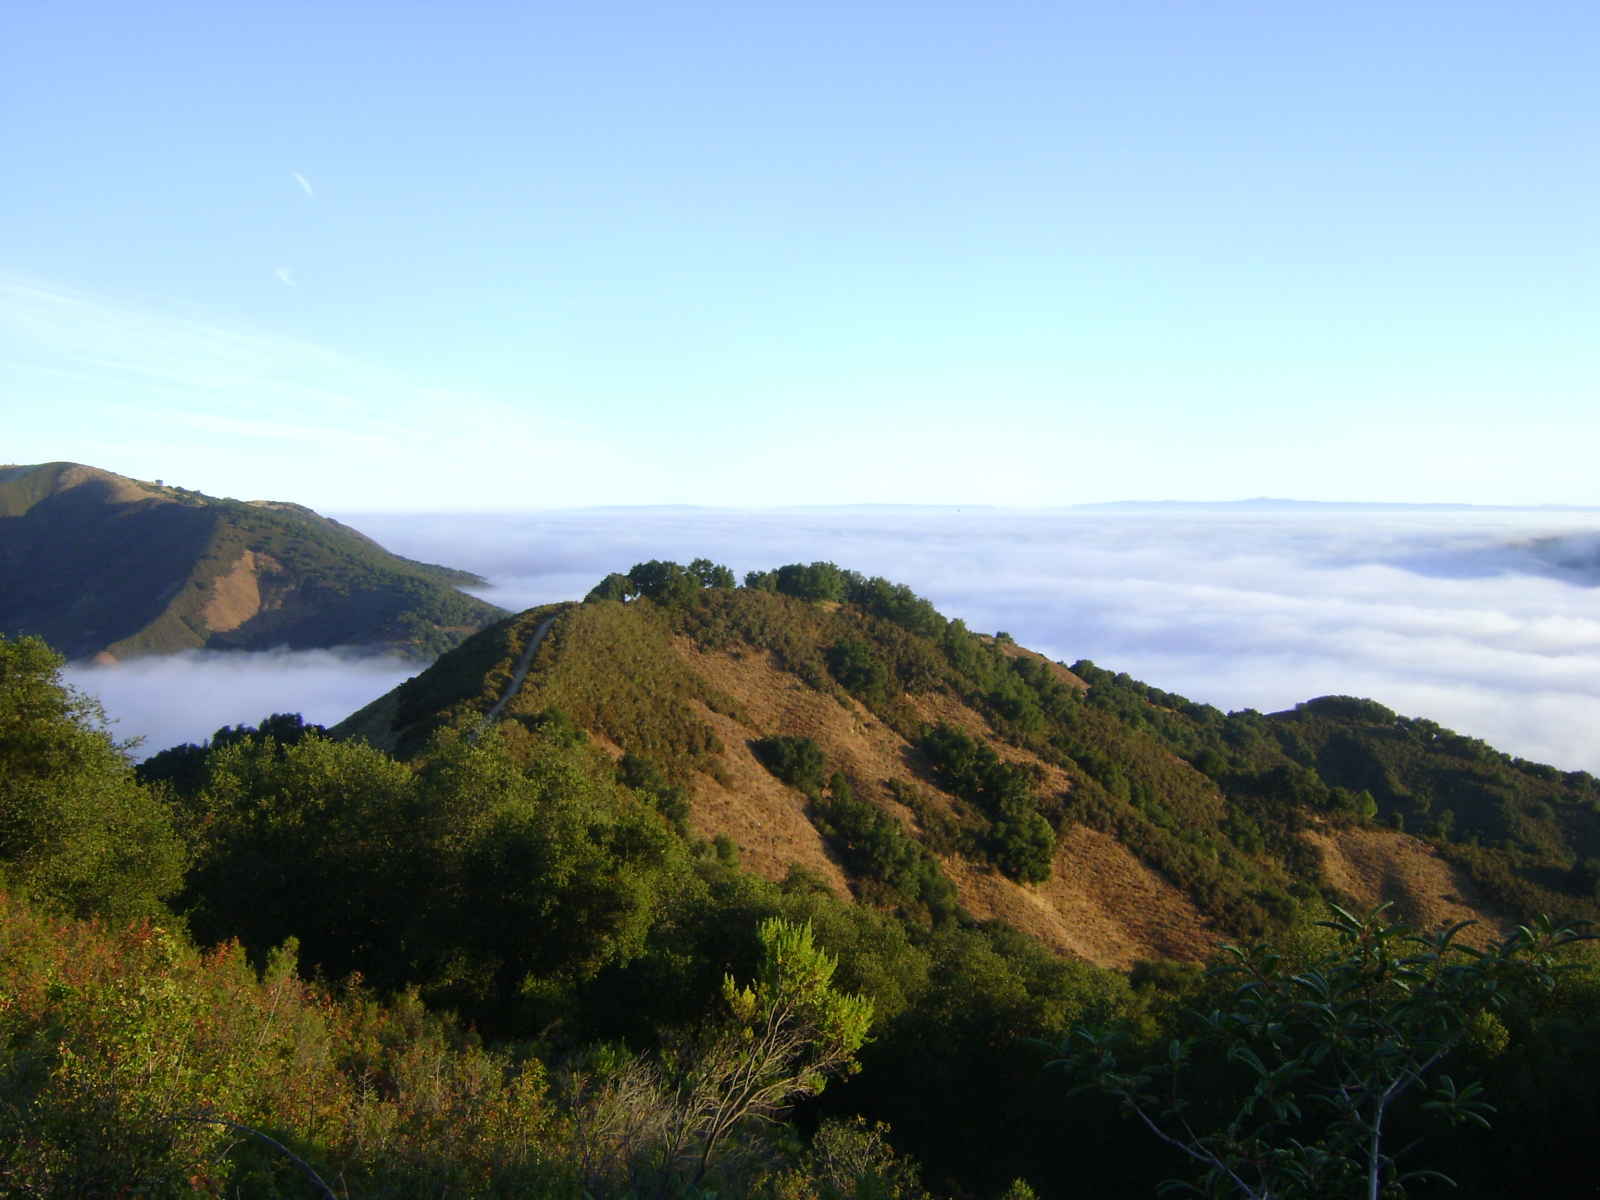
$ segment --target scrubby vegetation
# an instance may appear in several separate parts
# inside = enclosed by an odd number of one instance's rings
[[[759,759],[777,778],[807,795],[813,821],[856,882],[856,894],[869,902],[894,909],[901,917],[935,925],[958,916],[955,889],[934,858],[894,817],[875,804],[857,799],[848,778],[837,770],[829,774],[824,753],[811,738],[780,735],[755,741],[751,746]]]
[[[1056,841],[1055,831],[1040,813],[1033,780],[1025,769],[1001,761],[991,747],[949,726],[939,725],[926,732],[919,745],[934,766],[938,777],[947,789],[982,812],[990,824],[982,845],[987,856],[1008,876],[1026,882],[1040,882],[1049,877]]]
[[[1285,929],[1304,907],[1348,898],[1324,877],[1307,832],[1369,823],[1429,838],[1491,899],[1513,914],[1540,911],[1600,918],[1595,891],[1600,865],[1600,788],[1591,777],[1513,760],[1425,721],[1402,718],[1371,702],[1323,697],[1284,714],[1224,713],[1081,661],[1067,668],[946,619],[907,588],[822,562],[751,573],[739,588],[726,568],[702,558],[687,567],[653,560],[601,582],[585,604],[560,612],[512,717],[524,723],[551,709],[657,767],[670,785],[685,789],[699,773],[724,778],[723,746],[706,712],[746,719],[738,705],[673,650],[685,640],[703,652],[763,655],[810,690],[861,706],[919,752],[927,780],[955,798],[955,812],[934,804],[917,810],[923,840],[1028,884],[1048,878],[1059,840],[1074,823],[1113,835],[1234,937]],[[403,754],[415,754],[440,727],[464,729],[487,708],[544,608],[488,631],[401,690]],[[981,715],[988,729],[966,731],[927,720],[918,698],[949,696]],[[883,810],[895,789],[858,778],[854,800]],[[1028,760],[1060,772],[1047,787],[1021,768]],[[993,766],[954,763],[963,754],[994,759]],[[1014,746],[1016,763],[995,753],[998,744]],[[810,795],[826,780],[794,783]]]
[[[1367,701],[1325,697],[1284,714],[1221,713],[1081,662],[1069,669],[945,619],[909,590],[823,564],[795,565],[745,580],[705,560],[684,567],[654,562],[601,584],[586,604],[539,609],[483,631],[393,696],[399,753],[341,740],[284,713],[154,758],[137,775],[38,641],[0,641],[0,1192],[22,1195],[313,1195],[312,1172],[340,1196],[480,1195],[827,1198],[1146,1196],[1185,1167],[1182,1147],[1154,1145],[1106,1091],[1077,1091],[1048,1065],[1073,1028],[1119,1029],[1122,1072],[1153,1078],[1192,1018],[1241,1003],[1229,981],[1184,964],[1147,963],[1122,973],[1059,955],[1016,929],[963,912],[952,880],[976,873],[1021,895],[1044,897],[1074,825],[1113,835],[1245,947],[1243,962],[1278,982],[1333,963],[1314,923],[1336,895],[1302,833],[1401,826],[1429,838],[1517,915],[1590,916],[1600,869],[1594,780],[1518,761]],[[1395,1105],[1384,1137],[1459,1180],[1463,1197],[1551,1191],[1586,1168],[1600,1056],[1600,967],[1569,947],[1536,992],[1508,987],[1440,1039],[1427,1072],[1497,1106],[1494,1142],[1453,1130],[1420,1102]],[[693,785],[745,751],[795,790],[854,897],[798,870],[775,882],[741,870],[733,842],[695,835]],[[890,784],[852,774],[815,738],[780,728],[725,746],[713,728],[747,715],[691,664],[707,652],[759,656],[803,687],[899,737],[907,773]],[[1184,1061],[1198,1100],[1184,1116],[1209,1147],[1255,1068],[1225,1048]],[[481,728],[534,632],[550,622],[526,682],[496,725]],[[1310,1141],[1292,1115],[1260,1136],[1263,1154]],[[924,715],[960,710],[968,725]]]

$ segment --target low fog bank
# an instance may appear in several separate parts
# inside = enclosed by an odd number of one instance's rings
[[[1367,695],[1406,715],[1425,716],[1523,757],[1600,773],[1600,750],[1590,733],[1600,722],[1600,594],[1589,556],[1600,552],[1596,513],[1478,511],[1443,513],[1133,513],[891,509],[748,511],[694,509],[568,510],[529,514],[345,515],[339,517],[402,555],[474,570],[492,582],[480,595],[513,611],[548,601],[580,598],[600,577],[645,559],[711,557],[742,573],[794,561],[825,560],[907,584],[979,632],[1008,631],[1020,642],[1069,663],[1081,657],[1221,708],[1272,711],[1324,693]],[[275,711],[301,711],[312,721],[335,722],[416,671],[414,666],[320,655],[193,655],[73,674],[74,681],[101,696],[123,736],[145,734],[147,752]]]
[[[1022,643],[1068,663],[1083,658],[1224,709],[1278,710],[1323,693],[1367,695],[1406,715],[1424,716],[1530,759],[1600,772],[1600,630],[1599,513],[1481,510],[1442,512],[1033,511],[890,509],[739,511],[688,509],[571,510],[513,515],[359,516],[343,518],[398,552],[476,570],[495,584],[483,596],[510,609],[581,596],[599,577],[644,559],[710,557],[743,571],[820,558],[907,584],[977,631],[1007,630]]]
[[[71,685],[99,700],[111,720],[111,731],[118,740],[142,739],[134,755],[141,758],[182,742],[202,742],[223,725],[254,724],[274,712],[299,712],[311,723],[332,725],[418,672],[419,667],[398,657],[340,650],[276,651],[257,652],[189,652],[104,666],[73,664],[63,674]]]

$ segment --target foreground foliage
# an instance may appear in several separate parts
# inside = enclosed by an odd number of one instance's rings
[[[60,682],[62,659],[38,638],[0,638],[0,882],[35,898],[76,914],[145,915],[159,910],[161,900],[179,889],[185,854],[167,812],[154,795],[138,783],[128,758],[106,731],[99,705]]]
[[[304,1193],[304,1173],[339,1182],[346,1195],[676,1195],[714,1179],[746,1189],[782,1160],[764,1131],[793,1100],[819,1093],[830,1077],[851,1071],[871,1019],[872,1003],[832,988],[835,961],[815,946],[811,929],[773,919],[760,927],[761,958],[756,979],[744,986],[725,980],[722,1012],[658,1057],[592,1051],[553,1068],[516,1047],[491,1050],[455,1023],[429,1014],[413,991],[384,1003],[359,986],[331,992],[298,976],[292,947],[275,952],[258,975],[235,942],[201,954],[175,932],[145,920],[115,932],[98,923],[49,916],[0,893],[0,1191],[7,1195],[271,1195]]]
[[[102,924],[45,915],[11,897],[0,898],[0,1190],[9,1196],[307,1194],[306,1182],[288,1156],[213,1119],[262,1130],[359,1197],[408,1196],[445,1190],[483,1195],[576,1195],[552,1150],[560,1134],[541,1063],[487,1050],[462,1029],[428,1014],[413,993],[383,1005],[359,988],[332,993],[299,977],[292,948],[277,952],[258,975],[235,942],[201,954],[178,932],[146,920],[114,931]]]
[[[1120,1059],[1118,1035],[1080,1027],[1061,1064],[1114,1096],[1157,1137],[1192,1161],[1200,1194],[1249,1198],[1404,1195],[1406,1185],[1428,1179],[1453,1183],[1436,1168],[1403,1169],[1387,1137],[1393,1111],[1408,1100],[1450,1123],[1488,1127],[1493,1108],[1477,1080],[1460,1084],[1437,1068],[1472,1035],[1505,1030],[1499,1013],[1553,989],[1560,951],[1581,936],[1546,922],[1522,928],[1488,952],[1458,944],[1459,925],[1427,937],[1386,918],[1382,908],[1359,917],[1335,907],[1333,919],[1322,924],[1334,934],[1333,944],[1303,964],[1264,944],[1227,948],[1227,958],[1212,974],[1232,986],[1214,1009],[1194,1013],[1188,1031],[1168,1042],[1165,1055],[1128,1066]],[[1217,1112],[1216,1076],[1219,1070],[1233,1087]],[[1208,1072],[1206,1100],[1198,1099],[1195,1075]]]

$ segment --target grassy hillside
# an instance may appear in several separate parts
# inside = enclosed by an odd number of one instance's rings
[[[798,864],[843,894],[932,923],[958,912],[1004,921],[1093,961],[1123,965],[1147,957],[1197,958],[1219,939],[1279,930],[1325,899],[1366,906],[1390,898],[1421,923],[1484,919],[1483,935],[1536,910],[1592,918],[1600,872],[1596,781],[1517,761],[1424,721],[1405,720],[1371,702],[1323,697],[1284,714],[1224,713],[1081,662],[1070,668],[946,618],[906,589],[820,563],[753,575],[739,588],[704,565],[644,564],[601,583],[585,604],[535,610],[486,631],[339,730],[414,755],[438,729],[472,730],[503,692],[524,640],[548,615],[556,618],[502,724],[513,747],[555,721],[575,724],[618,759],[638,760],[691,800],[688,821],[702,836],[727,838],[751,868],[777,880]]]
[[[456,589],[479,580],[471,574],[395,556],[354,530],[297,505],[217,499],[159,483],[143,483],[75,464],[0,468],[0,631],[40,635],[72,659],[104,654],[116,658],[202,647],[229,648],[379,646],[430,659],[499,615],[494,607]]]

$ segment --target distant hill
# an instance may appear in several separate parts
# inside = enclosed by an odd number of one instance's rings
[[[159,482],[139,481],[80,464],[61,462],[0,468],[0,633],[40,635],[69,659],[118,659],[197,648],[257,649],[365,646],[430,659],[502,615],[500,610],[457,589],[484,581],[467,572],[404,559],[345,525],[288,502],[223,500]]]
[[[1190,512],[1213,512],[1243,514],[1264,513],[1337,514],[1366,513],[1412,513],[1419,514],[1477,512],[1600,512],[1595,506],[1560,505],[1487,505],[1453,502],[1313,501],[1272,497],[1257,497],[1248,499],[1208,501],[1157,500],[1134,500],[1088,503],[1069,506],[1073,511],[1104,512],[1156,512],[1168,514]]]
[[[750,575],[742,588],[722,569],[649,562],[602,582],[585,602],[532,609],[486,629],[332,731],[413,757],[441,730],[479,731],[526,660],[527,676],[504,705],[497,727],[512,746],[573,725],[703,836],[731,842],[744,864],[773,879],[802,868],[838,893],[923,918],[956,908],[977,919],[999,919],[1101,965],[1126,966],[1140,959],[1198,959],[1219,941],[1271,930],[1316,896],[1364,908],[1388,899],[1422,925],[1480,920],[1480,939],[1535,911],[1600,917],[1600,785],[1591,777],[1513,760],[1476,741],[1359,699],[1327,697],[1279,714],[1223,713],[1081,662],[1069,667],[946,618],[905,588],[819,563]]]

